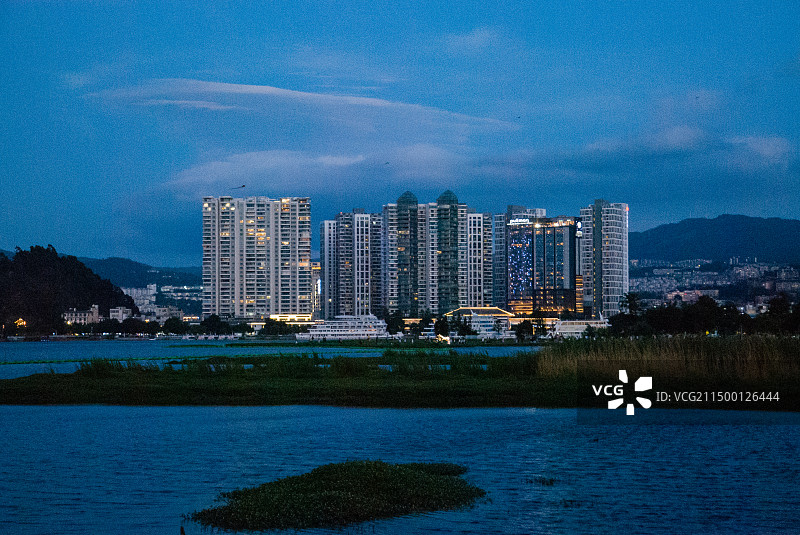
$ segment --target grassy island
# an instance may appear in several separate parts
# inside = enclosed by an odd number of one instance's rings
[[[523,349],[513,356],[491,357],[481,353],[465,354],[438,350],[409,353],[388,349],[379,357],[356,356],[324,358],[316,354],[298,356],[274,355],[227,357],[175,361],[168,363],[96,360],[82,363],[73,374],[47,373],[0,381],[0,404],[228,405],[275,405],[308,404],[369,407],[564,407],[591,406],[587,384],[608,384],[623,367],[632,375],[652,375],[659,390],[672,388],[758,392],[780,391],[781,403],[725,405],[725,409],[800,410],[800,339],[787,337],[745,336],[718,338],[696,336],[667,338],[580,340],[552,344],[534,352]],[[718,404],[696,404],[691,408],[722,408]]]
[[[456,509],[468,506],[485,495],[485,491],[469,484],[460,477],[467,469],[458,465],[446,463],[432,463],[390,464],[379,461],[352,461],[322,466],[306,474],[289,477],[254,487],[223,493],[219,498],[225,504],[194,513],[188,517],[206,526],[234,530],[300,529],[318,527],[336,527],[349,524],[416,513]]]

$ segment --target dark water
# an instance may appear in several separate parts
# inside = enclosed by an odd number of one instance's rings
[[[347,529],[343,533],[797,533],[800,514],[800,414],[780,414],[788,425],[578,426],[574,410],[498,409],[420,410],[362,409],[319,407],[127,407],[81,406],[28,407],[0,406],[0,533],[29,534],[178,534],[182,523],[188,533],[209,533],[181,515],[213,504],[217,493],[307,471],[318,465],[352,459],[381,459],[392,462],[447,461],[469,465],[468,479],[489,492],[489,499],[466,511],[436,513],[376,522]],[[722,412],[691,411],[694,418],[717,422],[737,414]],[[537,484],[536,477],[556,478],[553,486]]]
[[[163,359],[167,360],[196,357],[225,356],[235,357],[248,355],[277,354],[287,355],[316,353],[322,356],[331,357],[339,355],[354,356],[380,356],[384,349],[364,348],[314,347],[297,344],[239,347],[226,347],[226,342],[207,341],[141,340],[104,340],[86,341],[77,340],[73,341],[29,342],[0,342],[0,379],[8,379],[38,373],[46,373],[52,370],[58,373],[74,372],[78,365],[75,361],[89,360],[97,358],[114,359]],[[454,348],[460,352],[484,352],[492,356],[514,354],[521,349],[513,346],[498,347]]]

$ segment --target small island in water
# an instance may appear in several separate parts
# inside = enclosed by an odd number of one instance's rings
[[[380,461],[351,461],[319,467],[306,474],[284,478],[255,487],[242,489],[221,494],[220,500],[227,503],[191,514],[187,517],[205,526],[230,530],[301,529],[319,527],[327,528],[417,513],[457,509],[469,506],[485,495],[485,491],[468,483],[460,477],[468,469],[459,465],[447,463],[423,463],[391,464]]]

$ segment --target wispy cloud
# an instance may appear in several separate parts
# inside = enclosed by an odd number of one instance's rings
[[[465,33],[457,33],[446,35],[444,39],[445,50],[449,53],[455,55],[473,55],[482,53],[490,49],[500,47],[504,44],[507,44],[507,40],[498,29],[489,27],[479,27]]]
[[[180,172],[167,184],[168,188],[187,194],[197,196],[205,192],[215,190],[222,192],[227,188],[244,183],[254,192],[274,191],[287,188],[299,191],[305,188],[326,189],[330,180],[323,180],[339,173],[346,168],[362,163],[365,159],[363,155],[312,155],[299,151],[277,150],[268,150],[234,154],[224,158],[199,164]]]
[[[215,102],[199,100],[181,100],[159,99],[148,99],[138,102],[134,102],[134,104],[144,106],[174,106],[185,109],[203,109],[215,111],[240,110],[247,110],[247,108],[237,106],[223,105]]]
[[[289,49],[285,56],[286,69],[290,74],[318,80],[320,85],[343,89],[368,90],[376,90],[388,85],[395,84],[403,80],[403,76],[399,74],[397,66],[391,66],[371,56],[307,44],[303,44]]]
[[[156,102],[170,102],[170,99],[156,97],[170,95],[194,95],[256,97],[274,100],[278,99],[325,107],[337,107],[346,106],[364,109],[390,109],[430,116],[440,117],[475,125],[481,125],[504,129],[517,128],[513,124],[490,118],[477,117],[412,103],[393,101],[369,97],[299,91],[264,85],[238,84],[187,79],[156,79],[140,86],[102,91],[88,95],[118,102],[139,102],[154,98]],[[229,106],[218,103],[221,109],[229,109]]]

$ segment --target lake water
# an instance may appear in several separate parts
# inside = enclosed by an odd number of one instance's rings
[[[43,342],[0,342],[0,379],[8,379],[38,373],[46,373],[52,370],[58,373],[70,373],[78,367],[77,362],[100,358],[125,360],[154,359],[165,360],[217,356],[238,356],[272,354],[294,355],[316,353],[327,358],[339,355],[354,356],[380,356],[384,349],[364,348],[315,347],[298,344],[286,344],[263,346],[225,347],[230,341],[120,340],[70,340]],[[522,349],[513,345],[475,348],[453,348],[459,352],[485,352],[492,356],[513,354]],[[531,351],[537,348],[522,348]],[[445,346],[442,350],[450,349]]]
[[[0,534],[178,534],[182,524],[188,534],[210,533],[181,515],[213,505],[217,493],[307,471],[322,464],[353,459],[380,459],[391,462],[446,461],[468,465],[467,479],[488,491],[488,498],[469,510],[404,517],[348,528],[344,533],[522,534],[527,533],[797,533],[800,514],[800,414],[780,413],[783,425],[721,425],[738,414],[721,411],[691,411],[693,418],[717,425],[579,426],[575,410],[503,409],[413,410],[340,408],[312,406],[240,407],[1,406],[0,421]],[[553,486],[536,484],[536,477],[555,478]]]

